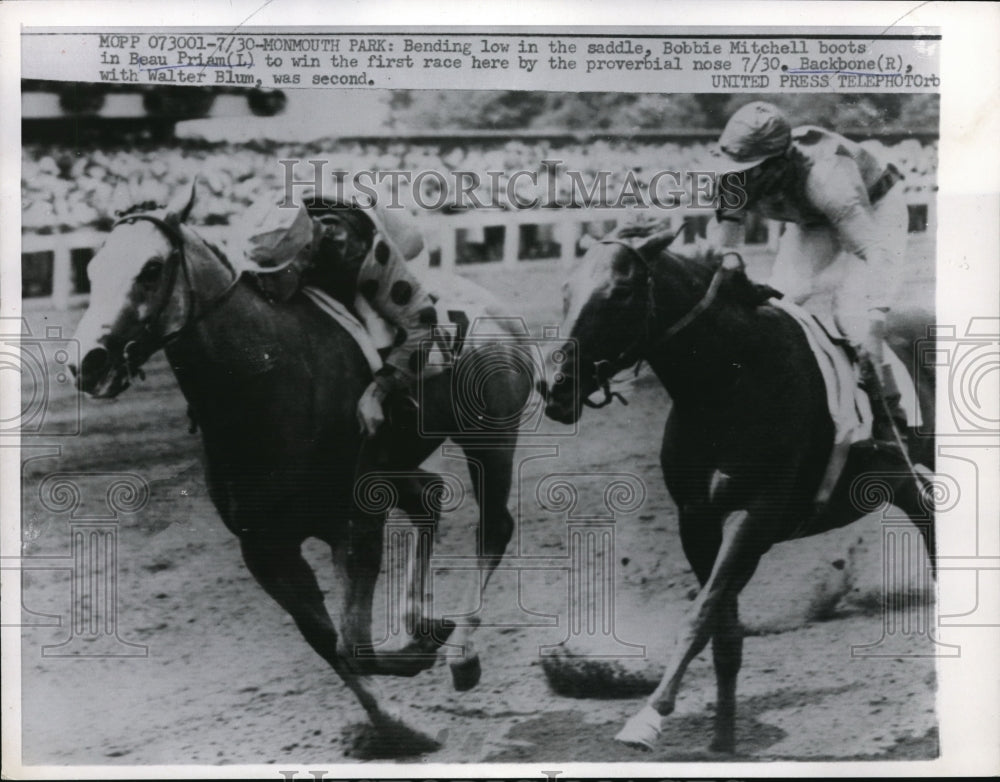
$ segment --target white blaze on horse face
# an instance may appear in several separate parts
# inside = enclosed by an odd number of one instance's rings
[[[569,340],[584,307],[592,298],[611,288],[612,284],[612,261],[614,254],[614,245],[596,244],[579,260],[563,286],[563,321],[559,333],[561,338]],[[550,366],[547,378],[551,386],[555,373],[560,367]]]
[[[568,279],[564,289],[564,321],[565,335],[569,336],[577,321],[583,308],[591,299],[608,291],[613,286],[613,268],[612,264],[617,248],[614,244],[596,244],[582,257]]]
[[[78,326],[74,337],[78,343],[81,357],[100,344],[100,340],[111,333],[112,329],[130,309],[137,318],[145,302],[138,301],[133,293],[136,278],[150,260],[155,258],[166,259],[172,250],[169,241],[152,223],[138,222],[119,226],[112,231],[104,245],[89,263],[87,271],[91,286],[90,300],[87,311]]]

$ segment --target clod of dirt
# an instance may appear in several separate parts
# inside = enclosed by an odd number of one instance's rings
[[[621,661],[580,656],[574,655],[565,649],[558,649],[542,658],[542,668],[552,690],[559,695],[576,698],[602,698],[606,699],[627,698],[648,694],[656,688],[660,678],[657,672],[646,661],[642,661],[642,668],[629,670]]]

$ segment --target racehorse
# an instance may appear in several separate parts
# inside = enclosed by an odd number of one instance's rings
[[[356,406],[373,373],[356,340],[300,293],[281,305],[266,300],[224,255],[185,223],[196,198],[193,184],[189,196],[171,208],[129,211],[119,219],[87,269],[93,287],[89,307],[77,330],[82,359],[75,371],[79,390],[106,399],[123,392],[148,358],[162,347],[201,431],[209,495],[226,526],[238,536],[244,562],[257,581],[293,618],[308,643],[330,664],[356,696],[375,725],[401,741],[420,736],[389,714],[365,677],[368,673],[411,676],[433,665],[436,653],[454,631],[451,667],[456,690],[476,685],[481,670],[473,639],[483,587],[502,557],[514,527],[507,506],[519,417],[534,382],[511,339],[467,344],[452,370],[425,380],[419,422],[408,403],[388,411],[393,427],[383,427],[381,447],[363,447]],[[427,568],[432,537],[425,534],[410,568],[405,620],[410,641],[401,649],[386,652],[371,643],[372,596],[380,569],[385,517],[393,507],[434,526],[448,497],[460,490],[418,467],[446,438],[421,435],[421,431],[449,434],[467,460],[480,513],[478,562],[483,578],[463,596],[466,622],[427,618]],[[312,535],[330,544],[343,600],[340,634],[335,630],[313,572],[301,554],[301,543]],[[453,394],[450,373],[459,374],[463,361],[475,364],[477,382],[460,384]],[[361,453],[381,454],[378,460],[359,460]],[[469,419],[486,421],[479,432]]]
[[[712,750],[733,753],[737,675],[742,659],[742,636],[737,599],[765,552],[775,543],[844,526],[871,511],[856,496],[869,475],[871,490],[891,491],[892,502],[914,521],[928,519],[933,511],[928,491],[884,452],[853,450],[827,503],[819,508],[814,502],[833,447],[834,429],[821,372],[798,321],[768,301],[777,291],[751,282],[733,256],[683,258],[668,249],[676,233],[639,229],[635,235],[615,231],[587,252],[564,286],[564,327],[570,328],[559,365],[551,364],[538,390],[547,395],[546,415],[559,422],[576,423],[584,406],[603,407],[617,396],[607,385],[613,374],[646,360],[673,402],[664,432],[660,460],[665,483],[678,508],[681,546],[702,588],[676,632],[676,647],[659,684],[644,707],[628,720],[615,739],[638,748],[651,748],[662,729],[662,718],[672,712],[685,668],[711,639],[717,683],[717,702]],[[912,318],[895,325],[890,344],[903,345],[908,357],[929,321]],[[908,439],[911,460],[933,470],[933,443],[911,430]],[[933,377],[921,377],[918,384],[923,421],[934,420]],[[933,561],[932,524],[916,523]],[[590,398],[603,389],[603,402]]]

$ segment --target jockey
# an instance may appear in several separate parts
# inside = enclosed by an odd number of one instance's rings
[[[426,251],[420,232],[404,217],[375,206],[333,205],[311,197],[296,207],[268,206],[258,216],[250,218],[249,237],[244,253],[250,268],[299,267],[302,283],[320,286],[351,309],[355,309],[355,293],[395,329],[390,350],[358,403],[358,418],[365,435],[373,438],[385,421],[384,402],[398,392],[412,392],[420,367],[420,342],[432,338],[432,328],[437,322],[435,301],[406,264]],[[288,297],[298,288],[298,278],[294,286],[279,296]]]
[[[871,443],[898,451],[888,418],[906,424],[899,406],[899,395],[884,356],[885,323],[888,310],[899,293],[909,217],[901,189],[893,186],[903,177],[893,165],[883,163],[867,150],[838,134],[816,126],[791,127],[783,113],[771,103],[752,102],[735,112],[725,127],[714,155],[723,200],[718,212],[713,241],[724,253],[736,245],[743,216],[747,211],[784,223],[770,284],[798,305],[820,294],[833,293],[836,322],[854,346],[861,366],[863,386],[871,398],[876,422],[890,431]]]

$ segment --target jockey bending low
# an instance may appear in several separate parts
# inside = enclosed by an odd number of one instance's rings
[[[358,404],[358,417],[368,437],[374,436],[384,422],[383,403],[395,392],[413,390],[420,367],[419,347],[422,341],[432,338],[431,330],[437,321],[434,300],[408,266],[408,262],[427,252],[419,231],[402,216],[377,207],[330,207],[320,202],[306,202],[296,207],[271,206],[252,218],[245,254],[252,267],[275,267],[300,261],[312,276],[330,279],[319,281],[319,285],[351,307],[355,290],[395,329],[392,347]]]
[[[757,101],[737,110],[724,128],[714,158],[719,176],[735,175],[723,189],[737,203],[718,209],[714,241],[724,252],[736,245],[743,216],[749,211],[785,223],[770,284],[798,305],[821,293],[833,293],[836,320],[853,345],[861,362],[864,385],[872,399],[881,446],[896,450],[883,403],[894,421],[905,421],[883,353],[886,316],[900,289],[908,226],[907,206],[897,182],[903,177],[893,165],[883,163],[861,146],[834,132],[813,125],[792,128],[782,112],[772,104]]]

